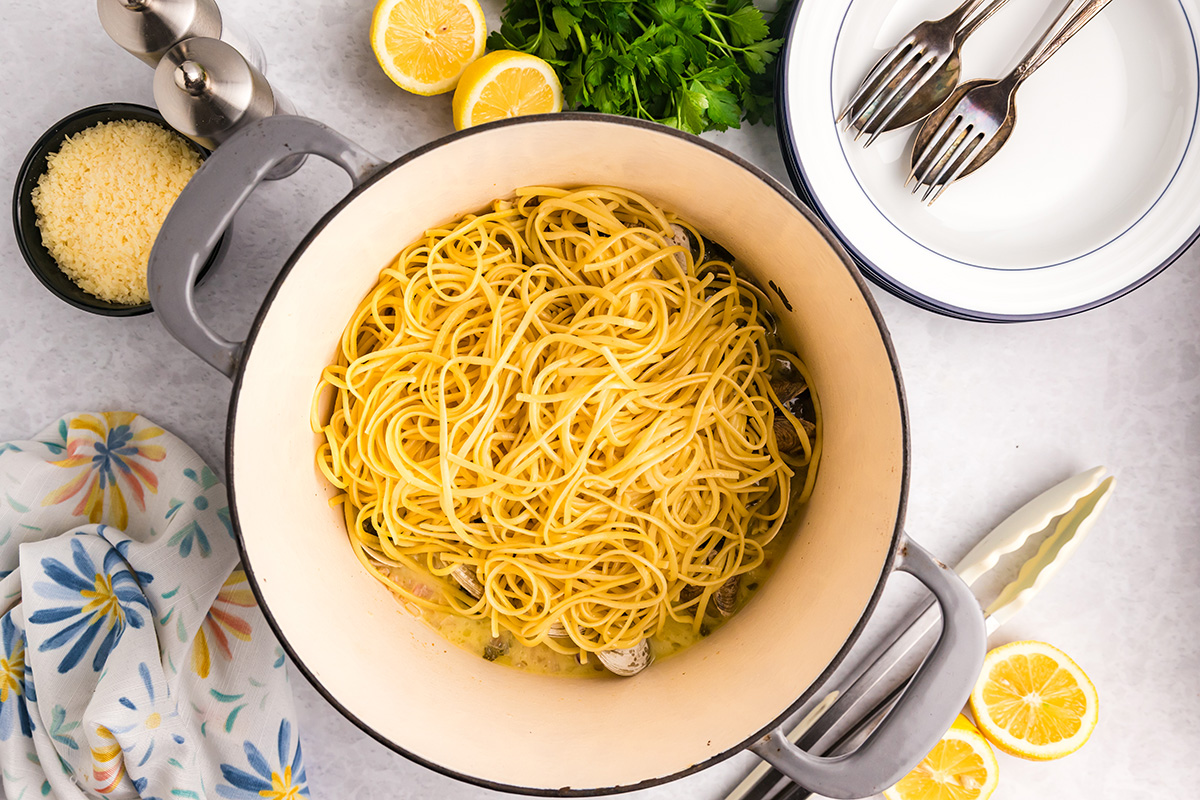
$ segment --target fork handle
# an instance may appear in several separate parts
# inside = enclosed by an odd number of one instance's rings
[[[957,8],[943,19],[958,18],[961,25],[978,7],[985,0],[964,0]]]
[[[1018,83],[1026,79],[1038,69],[1093,18],[1109,4],[1112,0],[1088,0],[1071,15],[1069,13],[1075,5],[1075,0],[1068,0],[1066,5],[1022,61],[1014,70],[1012,74]]]
[[[960,46],[980,26],[998,11],[1009,0],[993,0],[975,14],[980,2],[971,3],[971,8],[964,16],[962,25],[955,34],[956,44]]]
[[[957,34],[972,16],[974,13],[985,0],[963,0],[959,6],[945,16],[934,22],[932,19],[930,22],[936,25],[951,25]]]

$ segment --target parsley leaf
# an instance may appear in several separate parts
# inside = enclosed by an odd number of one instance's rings
[[[781,44],[779,39],[767,39],[746,46],[742,52],[747,69],[754,74],[763,74],[768,64],[772,62]]]
[[[707,101],[707,114],[711,123],[711,127],[721,130],[731,127],[739,127],[741,112],[737,97],[725,87],[706,85],[705,90]]]
[[[736,45],[746,45],[759,42],[768,36],[768,25],[762,14],[752,4],[741,8],[728,16],[726,20],[731,34],[732,43]]]
[[[535,54],[552,64],[560,78],[567,106],[659,121],[693,133],[739,127],[742,121],[772,123],[774,70],[769,68],[781,47],[788,1],[769,19],[749,0],[506,0],[499,29],[488,37],[490,49],[513,49]]]
[[[702,91],[695,91],[694,89],[682,88],[679,93],[679,106],[676,119],[678,127],[685,130],[697,130],[703,127],[704,123],[703,116],[708,101]]]

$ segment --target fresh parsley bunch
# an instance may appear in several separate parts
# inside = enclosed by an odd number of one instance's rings
[[[654,120],[694,133],[740,127],[740,120],[773,122],[772,63],[783,41],[773,35],[765,15],[748,0],[506,0],[500,30],[489,35],[488,48],[519,50],[537,55],[553,65],[560,78],[567,106]],[[778,24],[785,18],[782,7],[773,20]]]

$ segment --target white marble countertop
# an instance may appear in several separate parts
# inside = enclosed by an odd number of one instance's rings
[[[1038,765],[1001,755],[1000,800],[1049,797],[1181,797],[1200,787],[1200,403],[1200,251],[1193,249],[1160,276],[1124,299],[1070,319],[1004,326],[968,323],[936,316],[875,289],[903,369],[911,415],[912,476],[907,528],[925,545],[951,563],[1014,508],[1058,480],[1100,463],[1118,475],[1117,493],[1090,539],[1050,587],[992,640],[1043,639],[1069,651],[1092,676],[1101,696],[1100,726],[1085,749],[1062,761]],[[179,435],[221,472],[229,382],[175,342],[152,314],[121,321],[78,312],[45,291],[26,268],[11,234],[0,236],[0,441],[28,436],[59,415],[73,410],[137,409]],[[377,67],[366,40],[373,0],[221,0],[222,7],[258,37],[269,55],[272,79],[305,111],[382,155],[392,158],[452,131],[449,97],[417,98],[395,88]],[[151,71],[108,41],[88,0],[72,0],[50,15],[44,3],[0,3],[0,104],[0,177],[11,186],[22,157],[44,128],[78,108],[106,101],[151,103]],[[229,259],[199,291],[201,310],[228,336],[243,334],[276,271],[305,232],[349,187],[335,167],[310,161],[294,178],[260,188],[239,216]],[[313,798],[478,798],[495,794],[433,773],[382,747],[341,717],[293,670]],[[744,753],[713,769],[635,796],[649,800],[722,797],[756,761]],[[774,129],[755,127],[710,137],[787,182]],[[900,601],[905,586],[887,593],[884,614]],[[486,6],[494,28],[497,6]]]

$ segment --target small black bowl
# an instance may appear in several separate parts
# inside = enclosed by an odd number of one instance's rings
[[[210,152],[173,130],[155,109],[140,105],[121,103],[107,103],[78,110],[56,123],[39,138],[24,160],[18,173],[13,197],[13,220],[16,237],[20,250],[33,273],[44,286],[63,300],[77,308],[96,314],[119,317],[140,315],[153,311],[150,303],[130,305],[108,302],[85,292],[66,275],[44,246],[32,200],[32,191],[47,168],[47,156],[57,151],[66,138],[100,123],[127,120],[153,122],[180,136],[204,158]],[[230,239],[228,230],[197,276],[197,285],[223,257]]]

